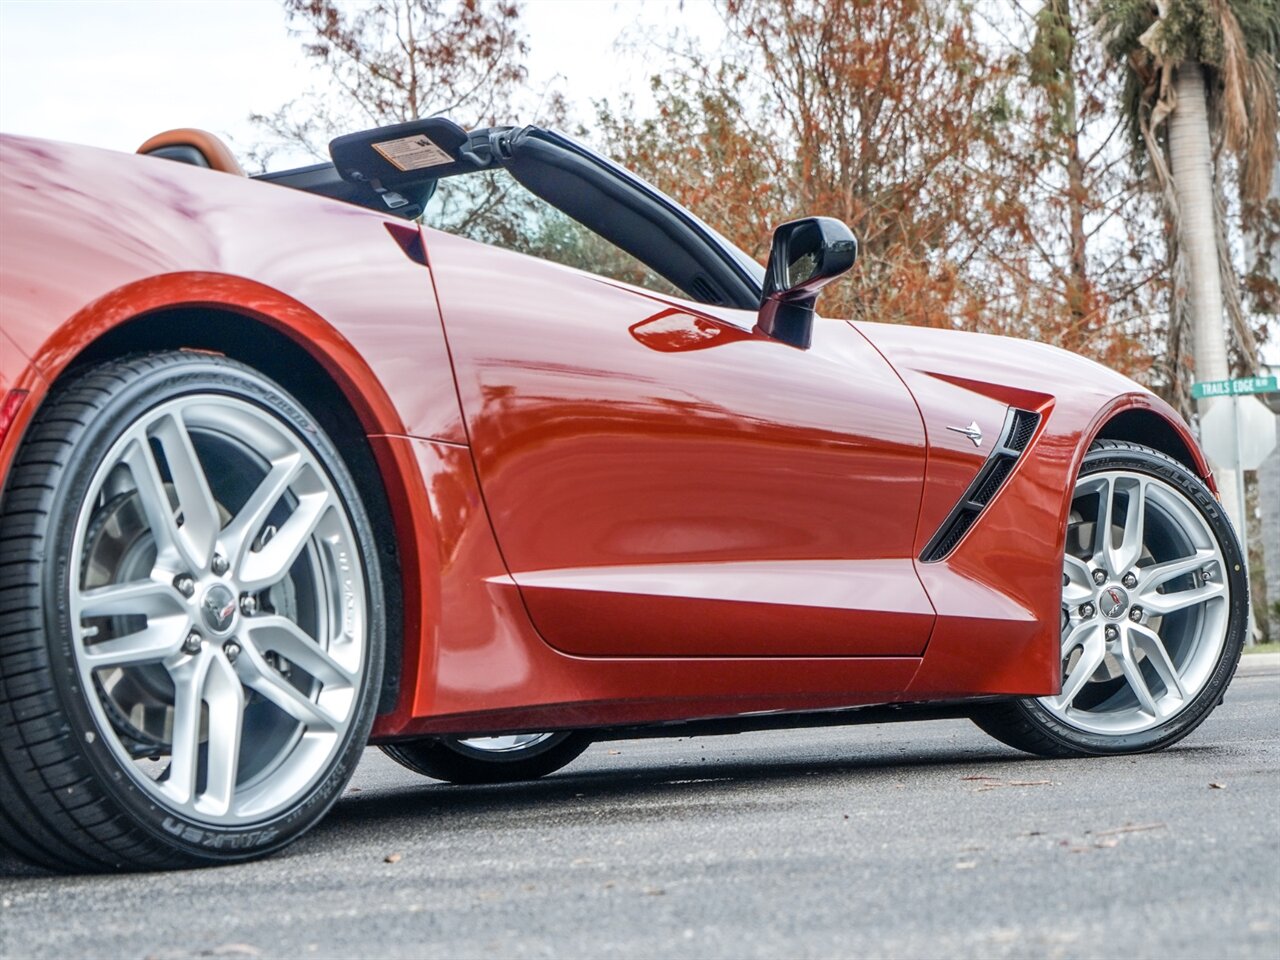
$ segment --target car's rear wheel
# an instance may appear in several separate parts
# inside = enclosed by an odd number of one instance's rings
[[[1061,694],[986,707],[973,718],[983,729],[1012,746],[1049,756],[1114,754],[1147,751],[1167,746],[1190,733],[1218,704],[1239,660],[1247,627],[1247,583],[1238,540],[1222,509],[1204,484],[1181,464],[1151,449],[1117,441],[1098,441],[1087,455],[1074,489],[1064,560],[1061,647],[1063,678]]]
[[[20,451],[0,508],[0,781],[5,790],[0,839],[28,859],[58,869],[155,868],[240,860],[278,849],[323,816],[354,769],[372,722],[383,657],[379,569],[359,495],[344,463],[324,433],[280,388],[248,368],[220,357],[176,352],[119,360],[94,367],[57,388],[40,410]]]
[[[422,775],[456,784],[504,783],[536,779],[556,771],[578,757],[592,743],[588,734],[560,732],[556,733],[530,733],[504,736],[467,738],[445,737],[402,742],[382,747],[383,751],[401,765]]]

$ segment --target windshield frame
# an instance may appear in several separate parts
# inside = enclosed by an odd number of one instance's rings
[[[692,212],[629,169],[559,131],[539,128],[534,128],[544,138],[593,162],[619,179],[646,194],[650,199],[666,208],[702,237],[708,245],[720,253],[722,257],[756,293],[758,298],[763,295],[765,268],[757,261]]]

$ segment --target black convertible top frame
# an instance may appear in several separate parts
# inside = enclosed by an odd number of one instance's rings
[[[622,167],[561,134],[534,126],[489,128],[472,131],[464,148],[470,162],[448,167],[446,176],[504,167],[524,188],[645,264],[697,302],[754,310],[760,305],[764,272],[761,266],[680,205]],[[412,219],[419,217],[434,190],[439,176],[402,180],[390,189],[348,170],[345,177],[332,162],[261,175],[255,178]]]

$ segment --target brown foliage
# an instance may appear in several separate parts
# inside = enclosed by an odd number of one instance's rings
[[[822,310],[830,315],[1034,336],[1089,355],[1145,379],[1151,370],[1155,259],[1136,215],[1144,213],[1136,184],[1118,159],[1114,82],[1109,86],[1096,48],[1083,50],[1066,0],[1046,0],[1049,17],[1002,20],[1016,35],[999,44],[967,8],[937,0],[720,0],[727,33],[725,58],[708,68],[694,55],[689,70],[654,80],[659,117],[637,121],[630,103],[596,105],[607,148],[763,260],[771,227],[790,217],[822,213],[849,221],[862,243],[862,259],[851,279],[823,294]]]
[[[998,202],[986,211],[975,207],[974,196],[992,196],[990,156],[998,126],[992,122],[1006,65],[988,59],[974,42],[966,18],[935,11],[918,2],[776,3],[765,0],[732,0],[722,7],[732,42],[730,60],[715,71],[697,71],[656,85],[661,111],[658,122],[638,125],[604,110],[605,133],[627,161],[724,231],[745,250],[763,260],[772,224],[797,216],[818,214],[839,217],[852,225],[863,246],[862,264],[853,280],[824,294],[824,310],[862,318],[945,325],[958,316],[987,319],[989,291],[969,284],[960,264],[977,253],[978,239],[1002,213]]]

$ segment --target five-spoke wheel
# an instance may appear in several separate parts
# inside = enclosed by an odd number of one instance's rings
[[[85,866],[228,859],[277,846],[315,821],[337,794],[366,739],[381,660],[381,623],[370,600],[378,575],[359,496],[343,462],[319,429],[280,389],[246,368],[218,358],[178,353],[114,362],[71,382],[45,406],[15,472],[11,495],[39,501],[38,513],[5,508],[5,543],[28,542],[33,625],[42,637],[50,706],[68,718],[57,761],[84,771],[80,791],[127,826],[107,836],[66,809],[41,811],[37,776],[22,786],[30,828],[19,841],[47,862],[55,850],[72,849]],[[21,763],[6,757],[8,770],[21,782]]]
[[[1181,710],[1206,684],[1227,640],[1228,598],[1223,553],[1208,522],[1185,495],[1163,480],[1130,471],[1109,471],[1084,477],[1076,488],[1064,566],[1063,693],[1041,701],[1065,722],[1096,733],[1130,733],[1152,728]]]
[[[184,396],[153,408],[132,422],[102,459],[80,508],[72,549],[79,575],[70,595],[70,617],[79,676],[102,729],[125,767],[161,804],[203,819],[237,823],[275,812],[324,769],[355,714],[355,694],[364,672],[367,595],[353,563],[359,551],[334,484],[302,438],[269,413],[244,398],[201,394]]]
[[[1000,739],[1037,752],[1122,752],[1160,747],[1188,733],[1214,706],[1237,663],[1244,634],[1246,591],[1238,543],[1221,509],[1203,484],[1180,464],[1144,447],[1101,440],[1088,456],[1074,490],[1066,540],[1062,595],[1062,689],[1058,695],[983,710],[976,719]]]

